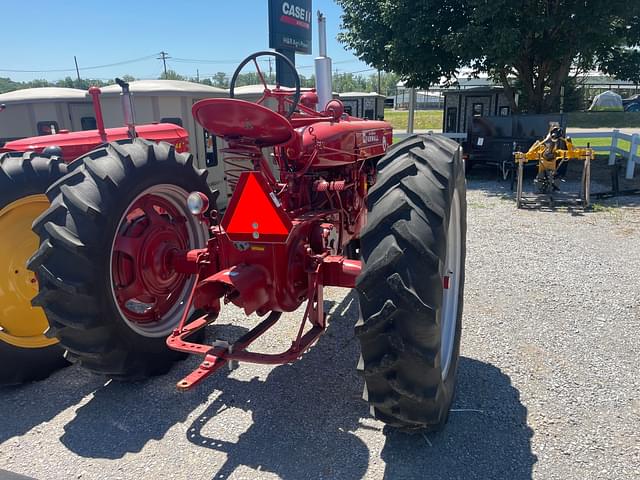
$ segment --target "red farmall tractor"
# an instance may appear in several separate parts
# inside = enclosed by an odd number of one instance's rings
[[[44,193],[49,186],[81,163],[69,164],[72,160],[88,153],[103,143],[126,139],[136,135],[155,141],[164,141],[173,144],[178,152],[188,151],[188,133],[180,127],[169,124],[152,124],[133,127],[128,84],[120,82],[123,89],[122,98],[127,126],[105,129],[99,101],[100,90],[94,86],[88,91],[92,95],[98,129],[26,138],[6,143],[0,151],[0,385],[14,384],[46,377],[54,370],[66,364],[56,338],[48,338],[44,334],[49,325],[41,309],[32,307],[31,299],[38,291],[37,281],[33,273],[26,269],[26,262],[38,247],[38,237],[31,231],[31,223],[51,205]],[[1,115],[10,115],[10,111],[3,111]]]
[[[387,122],[362,120],[345,114],[341,102],[332,99],[318,112],[313,107],[319,95],[313,90],[302,90],[296,73],[295,88],[267,88],[257,104],[233,98],[236,77],[243,66],[253,62],[262,78],[256,59],[263,54],[277,57],[295,72],[295,66],[275,52],[258,52],[242,62],[232,78],[229,99],[205,99],[193,105],[193,115],[205,129],[223,139],[227,174],[235,189],[224,215],[216,207],[216,195],[205,182],[206,172],[195,168],[192,155],[177,152],[175,146],[136,139],[106,145],[83,156],[74,170],[52,185],[46,193],[51,205],[32,226],[40,238],[40,247],[28,263],[37,276],[40,289],[32,304],[43,307],[50,326],[47,335],[57,338],[71,360],[90,370],[118,379],[136,379],[168,371],[172,362],[188,353],[202,356],[200,365],[176,384],[180,390],[190,389],[229,362],[289,363],[301,356],[325,331],[328,319],[323,307],[323,286],[357,288],[362,319],[356,325],[362,356],[358,366],[366,380],[365,396],[377,417],[395,427],[436,429],[445,423],[453,396],[460,338],[464,276],[466,220],[464,168],[458,144],[436,135],[414,136],[392,146],[392,130]],[[230,303],[257,317],[255,327],[231,344],[203,344],[202,333]],[[293,342],[279,354],[255,352],[249,346],[287,313],[306,305]]]

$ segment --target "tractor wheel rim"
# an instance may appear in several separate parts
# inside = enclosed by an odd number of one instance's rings
[[[177,186],[168,184],[159,184],[145,190],[130,203],[121,217],[112,244],[110,256],[110,283],[113,300],[124,322],[135,332],[146,337],[160,337],[168,335],[178,324],[185,304],[194,286],[195,279],[193,275],[177,273],[171,268],[171,257],[175,252],[205,247],[208,234],[202,222],[187,211],[188,192]]]
[[[446,378],[450,367],[454,348],[458,317],[461,268],[461,246],[460,201],[457,189],[453,195],[447,232],[447,239],[446,258],[444,263],[443,282],[443,300],[440,320],[441,338],[441,347],[440,351],[442,378]]]
[[[57,339],[49,339],[43,335],[49,325],[41,308],[31,306],[31,299],[38,293],[38,284],[34,273],[26,269],[26,262],[38,248],[39,238],[31,229],[31,224],[50,205],[46,195],[37,194],[24,197],[11,203],[0,210],[0,304],[2,308],[0,315],[0,340],[20,348],[42,348],[57,343]]]

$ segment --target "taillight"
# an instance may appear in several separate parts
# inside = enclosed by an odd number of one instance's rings
[[[189,150],[189,145],[187,140],[183,140],[181,141],[176,141],[175,146],[176,152],[181,153],[188,152]]]

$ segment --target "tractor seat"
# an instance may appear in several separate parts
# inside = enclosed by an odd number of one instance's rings
[[[236,139],[250,142],[260,147],[274,146],[288,142],[294,134],[294,130],[290,122],[283,116],[259,104],[237,99],[218,98],[200,100],[193,105],[192,112],[196,121],[212,134],[227,139]]]

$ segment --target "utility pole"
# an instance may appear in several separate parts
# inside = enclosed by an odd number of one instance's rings
[[[382,94],[381,89],[381,74],[380,70],[378,70],[377,75],[377,92],[378,94]]]
[[[272,67],[272,58],[270,57],[268,58],[269,68],[269,82],[271,82],[273,72]]]
[[[156,59],[160,59],[163,61],[164,73],[166,79],[167,73],[166,59],[171,58],[167,52],[161,51],[159,55],[161,55]]]
[[[198,84],[200,82],[199,71],[199,69],[197,69],[197,76],[196,76]]]
[[[77,59],[75,55],[74,54],[75,69],[76,67],[77,77],[78,82],[79,84],[81,80],[79,70]]]

